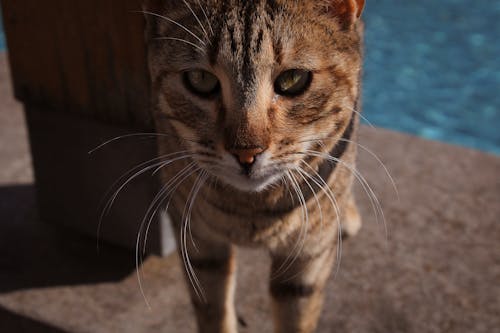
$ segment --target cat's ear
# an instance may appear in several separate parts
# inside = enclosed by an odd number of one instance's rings
[[[354,24],[358,20],[362,13],[363,9],[365,5],[365,0],[328,0],[324,1],[324,8],[328,14],[338,19],[341,24],[344,28],[348,28]]]

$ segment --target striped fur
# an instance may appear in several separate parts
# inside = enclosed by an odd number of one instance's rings
[[[351,234],[357,231],[360,222],[351,192],[356,146],[348,142],[355,139],[358,120],[354,109],[359,111],[362,29],[358,18],[364,4],[363,0],[286,0],[149,0],[145,6],[150,73],[152,82],[154,112],[158,132],[167,134],[159,139],[161,156],[187,150],[186,155],[162,168],[162,180],[176,188],[172,195],[161,198],[169,201],[169,213],[178,236],[179,252],[184,261],[200,332],[238,332],[234,307],[235,246],[260,246],[268,249],[273,259],[270,292],[273,299],[276,332],[313,332],[320,314],[324,286],[338,254],[340,222]],[[311,86],[302,94],[292,98],[276,95],[273,86],[274,80],[283,71],[297,68],[312,71]],[[194,95],[183,85],[182,72],[194,69],[202,69],[213,73],[220,81],[220,94],[207,98]],[[257,148],[264,151],[258,155],[251,169],[243,170],[232,152]],[[342,161],[329,161],[328,154]]]

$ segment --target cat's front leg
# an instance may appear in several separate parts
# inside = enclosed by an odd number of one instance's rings
[[[292,262],[282,255],[272,255],[273,259],[271,271],[270,290],[273,301],[273,310],[276,333],[311,333],[315,331],[322,307],[324,298],[323,291],[333,265],[336,252],[335,241],[322,242],[321,240],[314,241],[314,236],[309,235],[305,247],[310,246],[306,251],[299,254],[296,260]],[[314,250],[310,251],[312,246]]]
[[[344,217],[342,223],[342,238],[352,237],[356,236],[361,228],[362,224],[362,221],[356,204],[353,195],[351,194],[348,199]]]
[[[203,333],[237,333],[237,319],[234,306],[234,299],[236,260],[235,250],[230,244],[202,239],[193,235],[193,240],[189,239],[186,243],[189,259],[184,255],[184,265],[186,278],[197,320],[198,332]],[[180,256],[183,257],[182,249],[179,249]],[[192,273],[189,272],[189,267],[192,267]]]

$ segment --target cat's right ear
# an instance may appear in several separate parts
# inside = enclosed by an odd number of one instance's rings
[[[323,7],[323,11],[324,9],[328,15],[330,15],[338,20],[342,27],[347,29],[351,27],[360,17],[364,8],[365,4],[365,0],[322,0]]]

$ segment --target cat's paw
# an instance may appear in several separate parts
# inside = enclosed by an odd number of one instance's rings
[[[346,213],[344,220],[341,225],[342,225],[342,239],[355,236],[359,231],[362,225],[362,221],[356,206],[353,200],[351,200],[348,205]]]

